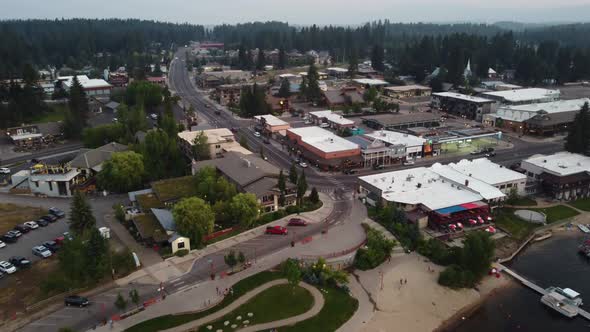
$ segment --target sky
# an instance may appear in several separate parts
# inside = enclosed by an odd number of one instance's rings
[[[481,22],[490,23],[501,21],[536,22],[563,22],[590,21],[590,0],[486,0],[289,0],[121,0],[0,0],[0,19],[33,18],[69,18],[74,17],[97,18],[135,18],[174,22],[184,22],[207,25],[275,20],[288,22],[294,24],[349,24],[353,25],[380,19],[388,19],[393,22]]]

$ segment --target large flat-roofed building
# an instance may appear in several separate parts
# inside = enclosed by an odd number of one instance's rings
[[[386,146],[403,147],[403,158],[407,160],[421,158],[423,155],[423,150],[426,139],[419,137],[403,133],[392,131],[382,130],[371,133],[365,134],[365,136],[373,140],[378,140],[384,142]]]
[[[521,162],[521,168],[526,171],[528,179],[527,192],[534,193],[540,192],[554,199],[563,200],[571,200],[590,196],[590,157],[579,154],[564,152],[560,152],[552,155],[535,155]]]
[[[387,144],[380,140],[360,135],[356,135],[345,138],[349,141],[359,146],[361,150],[361,162],[359,166],[365,168],[369,168],[379,166],[387,166],[401,163],[405,159],[406,153],[406,146],[401,144],[391,145],[393,144]]]
[[[112,85],[102,79],[91,79],[84,75],[77,75],[76,77],[83,88],[85,92],[88,97],[109,97],[112,89]],[[70,89],[73,84],[73,80],[74,76],[62,76],[57,79],[61,82],[61,86],[67,93]]]
[[[250,152],[239,145],[236,141],[233,133],[228,128],[217,128],[213,129],[192,131],[187,131],[179,132],[178,135],[180,148],[187,157],[193,158],[193,151],[194,141],[202,132],[207,138],[207,144],[209,148],[209,158],[214,159],[221,157],[225,152],[232,151],[238,151],[248,155]]]
[[[499,127],[505,129],[523,133],[528,133],[532,130],[534,134],[545,135],[550,132],[552,134],[565,131],[575,115],[582,107],[586,103],[590,103],[590,98],[579,98],[581,99],[561,100],[544,103],[537,103],[521,105],[508,105],[500,106],[495,113],[488,114],[484,116],[484,124]],[[531,125],[529,127],[529,120]]]
[[[432,93],[431,103],[433,108],[452,114],[465,117],[472,120],[482,121],[484,115],[495,111],[496,107],[496,101],[490,99],[451,92]]]
[[[537,103],[543,103],[555,101],[560,98],[560,91],[556,90],[539,88],[523,88],[525,89],[506,90],[502,91],[486,92],[479,94],[484,98],[493,100],[504,105],[519,105]]]
[[[328,124],[330,128],[336,129],[336,130],[344,128],[352,128],[354,125],[354,121],[347,119],[340,114],[334,112],[330,110],[326,110],[322,111],[308,112],[311,119],[312,123],[319,125],[326,123]]]
[[[417,127],[426,127],[424,128],[437,127],[440,125],[441,117],[435,114],[426,112],[419,112],[421,113],[399,114],[385,114],[361,117],[362,123],[373,129],[379,130],[383,129],[388,130],[402,130]]]
[[[403,86],[397,86],[387,87],[383,88],[383,92],[390,97],[394,98],[399,99],[414,97],[419,97],[430,96],[432,91],[430,87],[419,85],[407,85]]]
[[[359,79],[354,79],[352,80],[354,84],[363,88],[367,88],[374,87],[379,89],[386,86],[390,85],[388,82],[380,79],[365,78],[361,78]]]
[[[262,127],[262,129],[268,133],[272,134],[276,133],[280,133],[285,136],[286,130],[290,128],[290,124],[271,114],[266,115],[260,115],[254,116],[255,121],[258,126]]]
[[[197,85],[202,88],[208,89],[209,88],[214,88],[221,85],[228,84],[244,83],[249,81],[252,76],[251,72],[239,70],[227,70],[225,71],[217,71],[205,72],[197,76],[196,79]]]
[[[336,135],[329,131],[321,128],[313,126],[314,127],[291,128],[287,130],[287,136],[290,144],[299,149],[302,156],[307,160],[323,169],[339,169],[344,166],[347,162],[356,163],[360,162],[360,147],[356,144]]]

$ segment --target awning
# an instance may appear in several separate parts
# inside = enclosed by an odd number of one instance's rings
[[[436,213],[443,215],[449,215],[449,214],[458,212],[466,210],[466,208],[465,208],[460,205],[455,205],[457,206],[453,206],[445,208],[435,210]]]
[[[463,207],[468,210],[474,209],[482,207],[486,205],[487,204],[480,201],[476,201],[478,202],[474,202],[462,204],[459,206]]]

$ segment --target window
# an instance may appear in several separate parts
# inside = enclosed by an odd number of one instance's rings
[[[215,148],[219,149],[220,147],[221,149],[221,145],[217,144],[219,145],[215,145]]]
[[[185,247],[185,243],[183,241],[179,241],[181,242],[178,242],[177,247],[179,249],[184,249]]]
[[[34,182],[36,187],[38,188],[39,187],[39,183],[40,182],[36,181]]]
[[[50,180],[48,183],[49,186],[49,190],[52,191],[53,191],[53,184]]]
[[[511,183],[510,183],[506,185],[506,188],[510,188],[514,185]]]
[[[506,187],[506,185],[502,185],[501,184],[500,189],[505,189]]]

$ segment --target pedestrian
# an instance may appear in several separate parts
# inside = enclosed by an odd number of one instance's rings
[[[219,288],[217,285],[216,290],[217,295],[219,295]]]
[[[233,288],[234,287],[230,288],[230,292],[233,297],[234,292],[233,289]]]
[[[407,279],[404,279],[404,284],[407,284]]]
[[[403,283],[403,279],[400,279],[400,285],[404,284]]]

